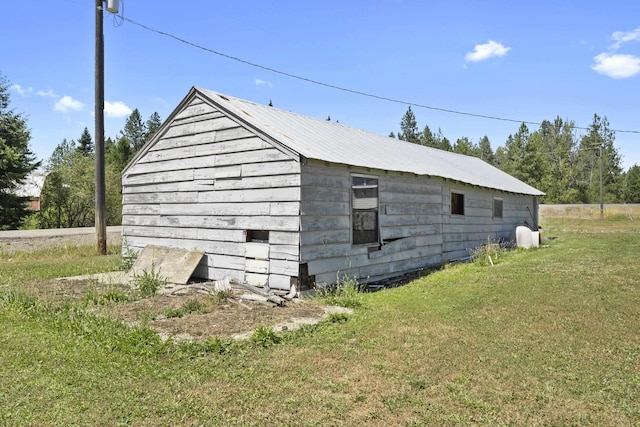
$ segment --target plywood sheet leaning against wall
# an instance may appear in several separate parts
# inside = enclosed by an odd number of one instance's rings
[[[139,254],[137,259],[129,273],[129,279],[132,280],[136,277],[146,274],[156,274],[168,283],[179,284],[187,284],[197,266],[204,255],[204,251],[182,249],[148,245]]]

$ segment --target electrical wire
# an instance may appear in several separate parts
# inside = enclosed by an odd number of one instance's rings
[[[182,43],[213,54],[260,69],[309,83],[345,92],[380,100],[405,105],[442,112],[485,119],[540,126],[543,123],[533,121],[521,120],[468,112],[426,105],[369,93],[353,89],[347,88],[301,76],[266,66],[259,64],[234,56],[208,48],[164,31],[158,30],[130,19],[121,15],[121,19],[132,24],[151,32],[171,38]],[[620,130],[612,129],[613,132],[624,133],[640,134],[640,130]],[[575,129],[585,130],[589,130],[589,127],[574,126]]]

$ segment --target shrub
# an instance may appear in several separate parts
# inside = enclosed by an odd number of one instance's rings
[[[223,290],[212,292],[211,295],[214,303],[218,304],[222,304],[227,303],[228,299],[232,297],[233,293],[231,289],[225,289],[227,290]]]
[[[261,347],[266,348],[270,347],[281,342],[282,338],[271,328],[267,327],[258,327],[255,331],[251,336],[251,341],[255,344]]]
[[[166,279],[161,276],[159,271],[156,271],[153,265],[152,266],[151,271],[144,270],[142,275],[135,275],[134,280],[134,285],[138,288],[140,293],[142,297],[146,297],[155,295],[158,289],[166,284]]]
[[[475,263],[482,266],[497,264],[500,259],[500,255],[513,248],[513,243],[509,242],[504,242],[492,243],[488,236],[486,244],[469,250],[470,258],[471,262]]]
[[[127,244],[126,240],[124,240],[122,253],[121,260],[121,269],[125,271],[129,271],[133,266],[138,257],[138,253]]]
[[[362,297],[357,279],[349,276],[344,276],[342,280],[338,282],[335,286],[328,286],[320,290],[319,293],[320,298],[326,303],[332,305],[336,305],[348,308],[357,308],[363,306]]]

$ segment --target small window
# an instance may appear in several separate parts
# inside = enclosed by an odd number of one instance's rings
[[[352,217],[352,240],[354,245],[369,244],[379,244],[378,221],[378,178],[359,176],[352,176],[352,192],[351,199],[352,205],[351,209]]]
[[[464,194],[460,193],[451,192],[451,214],[454,215],[464,215]]]
[[[501,219],[503,216],[503,199],[499,198],[494,198],[493,201],[493,218],[497,219]]]
[[[267,230],[247,230],[246,233],[246,240],[247,242],[251,242],[268,243],[269,241],[269,231]]]

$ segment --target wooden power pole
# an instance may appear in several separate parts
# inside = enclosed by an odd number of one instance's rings
[[[103,29],[103,0],[96,0],[95,21],[95,109],[94,113],[95,123],[95,216],[96,238],[96,250],[99,255],[106,255],[107,244],[105,210],[106,205],[105,174],[104,143],[104,52]]]

